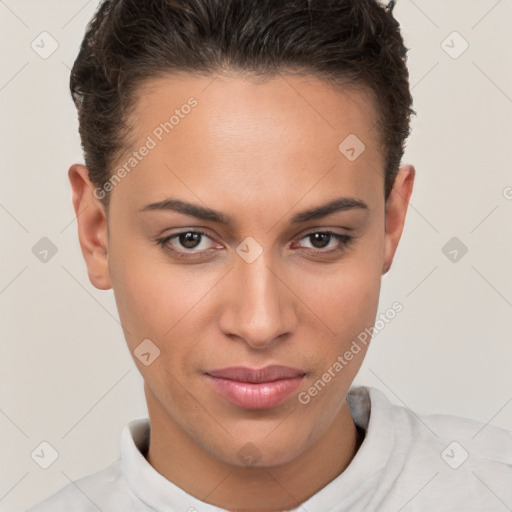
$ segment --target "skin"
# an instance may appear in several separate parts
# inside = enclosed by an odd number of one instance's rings
[[[81,246],[91,283],[100,290],[113,289],[128,346],[132,354],[143,339],[151,339],[161,353],[148,367],[133,357],[143,377],[151,427],[150,445],[146,458],[157,471],[195,497],[222,508],[244,511],[279,511],[298,506],[343,472],[357,452],[361,441],[344,398],[365,357],[365,347],[306,406],[298,401],[298,393],[308,390],[349,347],[358,334],[375,324],[382,274],[390,267],[403,229],[416,171],[410,164],[401,167],[388,201],[384,202],[384,154],[378,143],[373,99],[365,90],[337,90],[312,76],[279,75],[260,84],[235,74],[211,78],[182,74],[148,81],[139,91],[130,144],[118,165],[122,165],[130,153],[141,147],[149,134],[192,95],[199,103],[113,190],[108,215],[93,191],[86,166],[75,164],[69,170]],[[299,389],[278,406],[263,410],[246,410],[230,404],[207,383],[205,371],[237,365],[261,368],[271,363],[301,368],[307,373]],[[205,206],[233,217],[235,224],[229,227],[172,211],[139,211],[143,206],[169,197]],[[292,216],[340,197],[353,197],[367,204],[367,209],[355,208],[296,225],[289,224]],[[188,246],[177,237],[167,244],[179,252],[205,251],[200,258],[179,259],[153,240],[190,229],[204,231],[209,235]],[[337,148],[349,134],[356,134],[367,148],[355,161],[349,161]],[[251,264],[242,259],[235,250],[250,235],[264,250]],[[345,249],[334,237],[320,242],[306,235],[327,230],[356,237]],[[249,442],[257,455],[254,465],[246,465],[237,454]]]

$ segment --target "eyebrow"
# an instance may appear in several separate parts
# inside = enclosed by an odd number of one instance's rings
[[[200,219],[230,226],[235,224],[235,220],[231,217],[215,210],[172,198],[167,198],[164,200],[146,205],[139,210],[139,212],[166,210],[173,211]],[[327,203],[298,213],[293,216],[290,222],[292,224],[297,224],[325,217],[334,213],[341,211],[346,211],[356,209],[368,210],[368,205],[361,200],[355,198],[345,197],[340,197]]]

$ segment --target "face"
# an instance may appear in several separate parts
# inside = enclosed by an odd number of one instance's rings
[[[379,144],[372,98],[363,91],[337,90],[313,77],[281,76],[259,83],[235,76],[207,78],[190,75],[176,75],[148,82],[139,92],[129,149],[113,171],[128,163],[112,190],[108,226],[84,167],[74,166],[70,171],[76,209],[91,206],[79,218],[80,239],[92,283],[100,289],[113,288],[127,344],[143,377],[150,413],[183,429],[200,446],[225,463],[240,465],[240,450],[249,443],[257,447],[261,465],[276,465],[293,460],[319,439],[335,419],[365,355],[366,346],[341,368],[335,364],[362,332],[375,323],[383,268],[391,264],[403,227],[415,169],[403,167],[387,204],[384,199],[384,156]],[[294,378],[282,379],[280,384],[234,384],[209,375],[228,367],[260,369],[273,364],[295,369]],[[331,381],[310,392],[330,368]]]

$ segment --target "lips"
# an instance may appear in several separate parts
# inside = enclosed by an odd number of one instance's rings
[[[241,366],[237,367],[233,367],[210,371],[206,372],[209,376],[215,377],[242,382],[253,383],[273,382],[277,380],[297,377],[306,374],[302,370],[290,367],[276,365],[272,365],[259,369],[253,369]]]
[[[216,392],[233,405],[246,409],[266,409],[277,406],[292,394],[300,385],[305,375],[304,370],[284,366],[272,365],[258,370],[240,366],[208,371],[206,377]]]

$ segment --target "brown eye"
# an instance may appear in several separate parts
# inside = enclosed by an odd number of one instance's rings
[[[164,249],[169,252],[174,256],[182,258],[200,258],[206,255],[211,255],[211,251],[212,247],[208,245],[207,241],[213,242],[211,239],[205,232],[188,230],[172,234],[163,238],[156,239],[155,242]],[[203,244],[203,239],[206,242]]]
[[[301,240],[309,240],[313,252],[324,253],[328,253],[342,250],[347,247],[350,243],[354,241],[354,237],[348,235],[337,233],[330,231],[323,231],[319,232],[313,232],[305,235]],[[329,248],[330,246],[330,250],[323,250]],[[334,240],[334,244],[330,243]]]
[[[202,236],[200,233],[192,232],[185,232],[187,233],[182,233],[178,235],[178,239],[180,244],[184,247],[190,249],[195,249],[200,241]]]
[[[321,249],[326,247],[330,241],[332,237],[332,235],[327,233],[319,232],[320,233],[316,233],[308,235],[314,247],[317,248]]]

